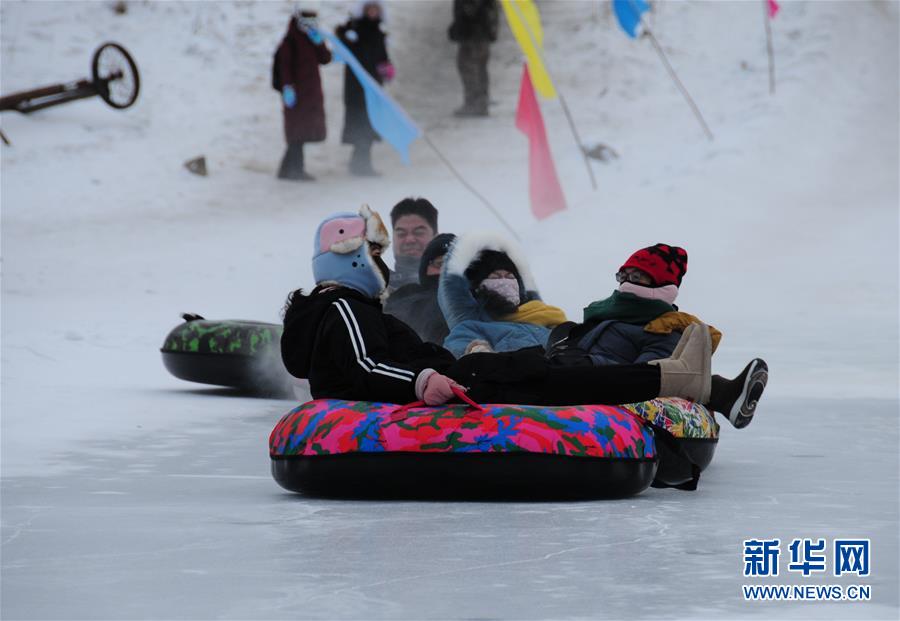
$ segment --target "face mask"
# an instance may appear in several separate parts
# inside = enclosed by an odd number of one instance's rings
[[[668,285],[661,287],[648,287],[639,285],[629,282],[625,282],[619,285],[618,290],[623,293],[629,293],[645,299],[662,301],[668,304],[673,305],[679,291],[677,286],[673,285]]]
[[[513,278],[490,278],[483,281],[480,287],[492,293],[508,302],[511,305],[518,307],[520,303],[520,298],[519,285],[517,280]]]

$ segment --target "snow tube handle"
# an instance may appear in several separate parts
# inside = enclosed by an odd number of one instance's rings
[[[467,395],[466,392],[459,388],[452,388],[453,392],[456,397],[468,405],[472,410],[466,413],[467,415],[474,414],[478,419],[488,411],[478,404]],[[389,416],[389,421],[393,423],[406,419],[410,410],[421,407],[426,406],[425,401],[416,401],[397,407]]]
[[[466,392],[462,389],[455,386],[451,389],[455,396],[468,405],[480,416],[486,414],[487,410],[470,398]]]

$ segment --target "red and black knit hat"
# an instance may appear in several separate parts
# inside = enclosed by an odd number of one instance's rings
[[[654,280],[654,286],[659,287],[673,284],[679,287],[687,270],[688,255],[685,249],[675,246],[659,243],[652,246],[641,249],[632,254],[619,270],[630,267],[639,269],[648,274]]]

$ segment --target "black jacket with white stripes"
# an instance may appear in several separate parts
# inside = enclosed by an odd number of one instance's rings
[[[350,289],[341,287],[319,287],[307,295],[299,290],[291,294],[284,318],[284,330],[281,342],[282,357],[286,368],[293,376],[309,379],[312,397],[403,403],[416,401],[415,381],[421,371],[429,367],[443,373],[454,361],[452,354],[437,345],[422,342],[411,328],[394,317],[383,313],[380,302]]]
[[[291,294],[285,314],[282,341],[282,357],[287,370],[296,377],[308,378],[313,397],[405,404],[416,400],[415,388],[416,378],[423,369],[431,368],[452,378],[469,389],[469,396],[480,403],[514,403],[543,405],[612,404],[644,401],[659,396],[660,380],[659,367],[645,364],[572,367],[561,367],[548,360],[535,348],[502,353],[474,353],[455,360],[450,352],[435,344],[422,342],[412,329],[400,320],[383,313],[379,302],[346,287],[323,287],[306,296],[299,290]]]

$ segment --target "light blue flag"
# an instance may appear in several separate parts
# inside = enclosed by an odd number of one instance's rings
[[[641,24],[641,16],[651,9],[645,0],[612,0],[613,10],[620,25],[627,35],[632,38],[636,38],[639,33]]]
[[[363,88],[369,121],[376,133],[397,150],[405,163],[409,165],[409,145],[421,135],[421,131],[400,106],[392,99],[363,67],[348,48],[333,34],[318,29],[319,34],[330,43],[333,55],[335,59],[346,64],[350,69]]]

